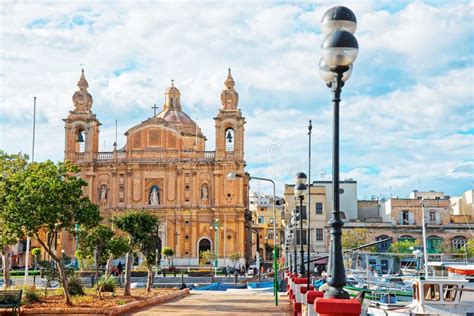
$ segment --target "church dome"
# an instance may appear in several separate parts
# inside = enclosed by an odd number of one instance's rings
[[[195,123],[188,115],[181,111],[173,110],[167,110],[157,114],[157,117],[160,118],[169,123],[174,123],[191,124],[195,124]]]

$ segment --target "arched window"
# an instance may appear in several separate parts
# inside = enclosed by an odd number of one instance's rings
[[[386,252],[389,250],[391,243],[391,239],[384,242],[378,243],[376,246],[377,252]],[[386,235],[382,235],[377,237],[376,236],[376,241],[384,240],[390,238],[390,237]]]
[[[85,152],[86,136],[86,134],[84,130],[82,129],[78,129],[76,135],[76,139],[77,149],[76,151],[81,153]]]
[[[457,236],[452,239],[452,248],[457,249],[455,250],[460,250],[464,248],[466,244],[466,238],[463,236]]]
[[[441,248],[443,243],[443,239],[442,238],[438,236],[432,235],[427,238],[427,251],[430,253],[437,253],[442,252],[442,249]]]
[[[415,241],[417,240],[413,237],[409,235],[404,235],[399,237],[399,241]]]
[[[225,130],[225,139],[226,147],[225,145],[226,151],[232,152],[233,150],[234,152],[234,147],[235,139],[234,130],[231,128],[229,128]]]
[[[154,206],[160,205],[160,189],[158,185],[154,185],[150,188],[149,193],[149,205]]]

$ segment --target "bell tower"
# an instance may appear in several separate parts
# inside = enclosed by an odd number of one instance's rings
[[[216,159],[221,160],[225,160],[244,161],[244,131],[245,119],[242,115],[240,109],[237,108],[238,102],[238,94],[234,88],[235,87],[235,83],[231,73],[231,69],[229,68],[227,77],[224,83],[225,87],[221,94],[221,107],[216,117],[214,118],[215,122],[216,138]]]
[[[74,162],[81,161],[92,161],[94,157],[94,153],[98,153],[99,135],[99,126],[101,125],[99,121],[91,111],[93,100],[91,95],[88,91],[88,83],[85,77],[83,68],[82,70],[81,77],[77,84],[79,90],[75,92],[72,98],[74,106],[74,110],[70,111],[68,117],[64,119],[65,125],[65,160],[69,160]]]

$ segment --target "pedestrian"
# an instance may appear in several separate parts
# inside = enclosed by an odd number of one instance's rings
[[[239,273],[237,269],[235,269],[233,276],[234,274],[234,284],[237,284],[238,280]]]
[[[227,266],[228,267],[224,267],[223,270],[225,276],[227,279],[228,275],[229,267]]]
[[[121,275],[123,271],[123,265],[120,260],[117,266],[117,269],[118,275]]]
[[[241,268],[241,275],[245,277],[245,268],[243,265]]]

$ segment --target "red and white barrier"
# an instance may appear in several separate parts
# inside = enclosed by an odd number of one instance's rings
[[[293,306],[294,316],[296,316],[301,315],[302,309],[302,297],[300,289],[303,286],[307,283],[307,278],[295,278],[294,281],[293,294],[294,292],[294,302]]]
[[[315,316],[317,315],[314,308],[314,303],[315,299],[319,298],[323,298],[324,294],[324,292],[316,291],[308,291],[306,295],[306,300],[307,304],[306,313],[305,315],[310,316]]]
[[[307,306],[306,296],[308,291],[307,286],[307,284],[300,286],[301,299],[302,307],[302,314],[305,315],[305,310]],[[310,285],[310,291],[315,289],[313,285]]]

